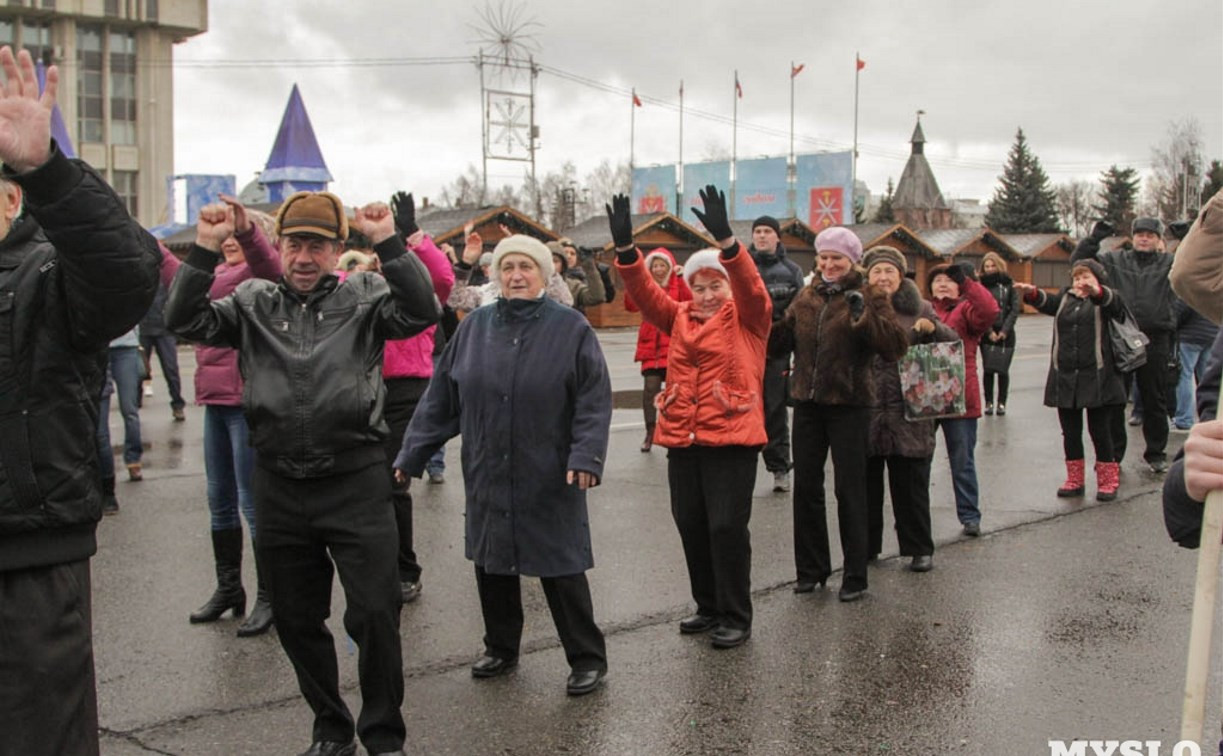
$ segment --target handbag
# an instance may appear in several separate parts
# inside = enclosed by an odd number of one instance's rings
[[[965,383],[965,359],[963,341],[912,344],[898,362],[898,367],[906,420],[921,420],[962,416],[966,410]]]
[[[1133,315],[1123,302],[1121,316],[1108,318],[1108,331],[1112,348],[1114,365],[1119,372],[1128,373],[1146,364],[1149,339],[1139,328]]]
[[[987,343],[983,341],[980,345],[983,367],[986,371],[1003,374],[1008,373],[1014,354],[1014,347],[993,343]]]

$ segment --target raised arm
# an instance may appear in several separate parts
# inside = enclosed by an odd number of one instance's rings
[[[201,208],[197,222],[196,240],[184,263],[177,272],[170,288],[164,313],[166,327],[183,338],[214,346],[237,347],[240,333],[238,309],[233,294],[214,301],[209,298],[215,269],[221,260],[221,245],[233,232],[234,216],[232,208],[223,203],[214,203]]]
[[[1223,322],[1223,190],[1215,194],[1204,206],[1195,222],[1176,250],[1169,277],[1174,291],[1192,308],[1216,324]]]
[[[440,305],[433,291],[433,284],[428,271],[416,255],[408,253],[402,241],[395,231],[393,216],[385,203],[375,202],[355,210],[354,226],[371,240],[380,259],[383,276],[390,293],[377,299],[375,320],[378,337],[385,340],[406,338],[416,334],[437,322],[440,316]],[[376,286],[378,279],[374,277],[361,277],[367,285]]]
[[[612,203],[605,206],[616,251],[616,264],[625,283],[626,295],[631,297],[645,319],[666,333],[671,332],[679,305],[666,294],[662,287],[655,285],[646,268],[643,256],[633,243],[630,201],[628,195],[619,194],[612,197]]]

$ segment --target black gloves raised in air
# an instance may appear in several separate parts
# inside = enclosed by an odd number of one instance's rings
[[[415,207],[412,193],[406,193],[398,191],[391,197],[391,208],[395,226],[402,236],[406,239],[419,230],[415,217]]]
[[[611,205],[604,205],[608,216],[610,230],[617,252],[619,261],[623,264],[631,264],[636,258],[636,250],[634,246],[633,237],[632,221],[630,207],[630,198],[624,194],[617,194],[612,197]]]
[[[729,224],[729,218],[724,193],[720,192],[714,185],[710,184],[705,189],[700,191],[699,195],[704,206],[704,211],[693,208],[693,212],[713,238],[720,243],[734,235]]]

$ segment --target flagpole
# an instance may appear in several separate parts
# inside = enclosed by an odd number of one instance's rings
[[[678,168],[676,176],[675,195],[675,211],[676,215],[681,215],[683,210],[682,196],[683,166],[683,123],[684,101],[684,91],[683,80],[681,79],[679,90],[679,151]]]
[[[854,107],[854,117],[853,150],[851,174],[851,194],[850,198],[851,210],[853,205],[853,195],[856,190],[856,172],[858,156],[858,129],[859,107],[859,86],[860,72],[862,67],[860,59],[860,53],[856,51],[855,56],[855,84]]]
[[[633,87],[630,102],[630,162],[629,160],[630,176],[631,176],[635,163],[635,114],[637,98]]]
[[[737,156],[737,101],[739,97],[740,87],[736,68],[734,74],[735,86],[733,94],[732,142],[732,155],[730,177],[730,201],[728,217],[734,219],[736,179],[737,180],[736,170]]]
[[[795,84],[796,73],[793,60],[791,60],[790,67],[790,151],[787,175],[787,182],[788,216],[795,217],[796,213],[795,173],[796,169],[794,145],[794,118]]]

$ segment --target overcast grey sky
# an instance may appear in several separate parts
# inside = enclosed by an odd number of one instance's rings
[[[1151,147],[1164,139],[1170,120],[1198,119],[1207,159],[1223,158],[1223,3],[1218,0],[1024,0],[859,0],[853,3],[818,0],[727,1],[535,0],[522,6],[541,25],[533,29],[538,63],[614,88],[635,88],[647,103],[636,111],[636,164],[675,162],[678,155],[678,86],[683,78],[686,108],[731,117],[734,69],[745,92],[739,103],[738,157],[785,155],[789,150],[789,62],[806,65],[795,81],[797,152],[849,148],[853,140],[854,52],[867,62],[860,79],[859,176],[877,194],[903,170],[917,109],[924,109],[925,150],[946,197],[990,198],[1018,126],[1054,182],[1095,177],[1112,163],[1149,170]],[[292,84],[298,83],[340,197],[349,205],[385,197],[400,186],[431,198],[481,156],[479,76],[474,64],[403,65],[397,59],[475,55],[481,2],[376,2],[369,0],[262,0],[210,0],[210,31],[177,46],[175,80],[175,168],[178,173],[234,173],[240,188],[264,166]],[[537,79],[537,122],[541,130],[539,176],[571,159],[582,177],[603,160],[628,161],[630,97],[544,72]],[[693,162],[730,152],[731,126],[690,114],[684,118],[684,161]],[[520,183],[525,164],[490,163],[490,184]]]

